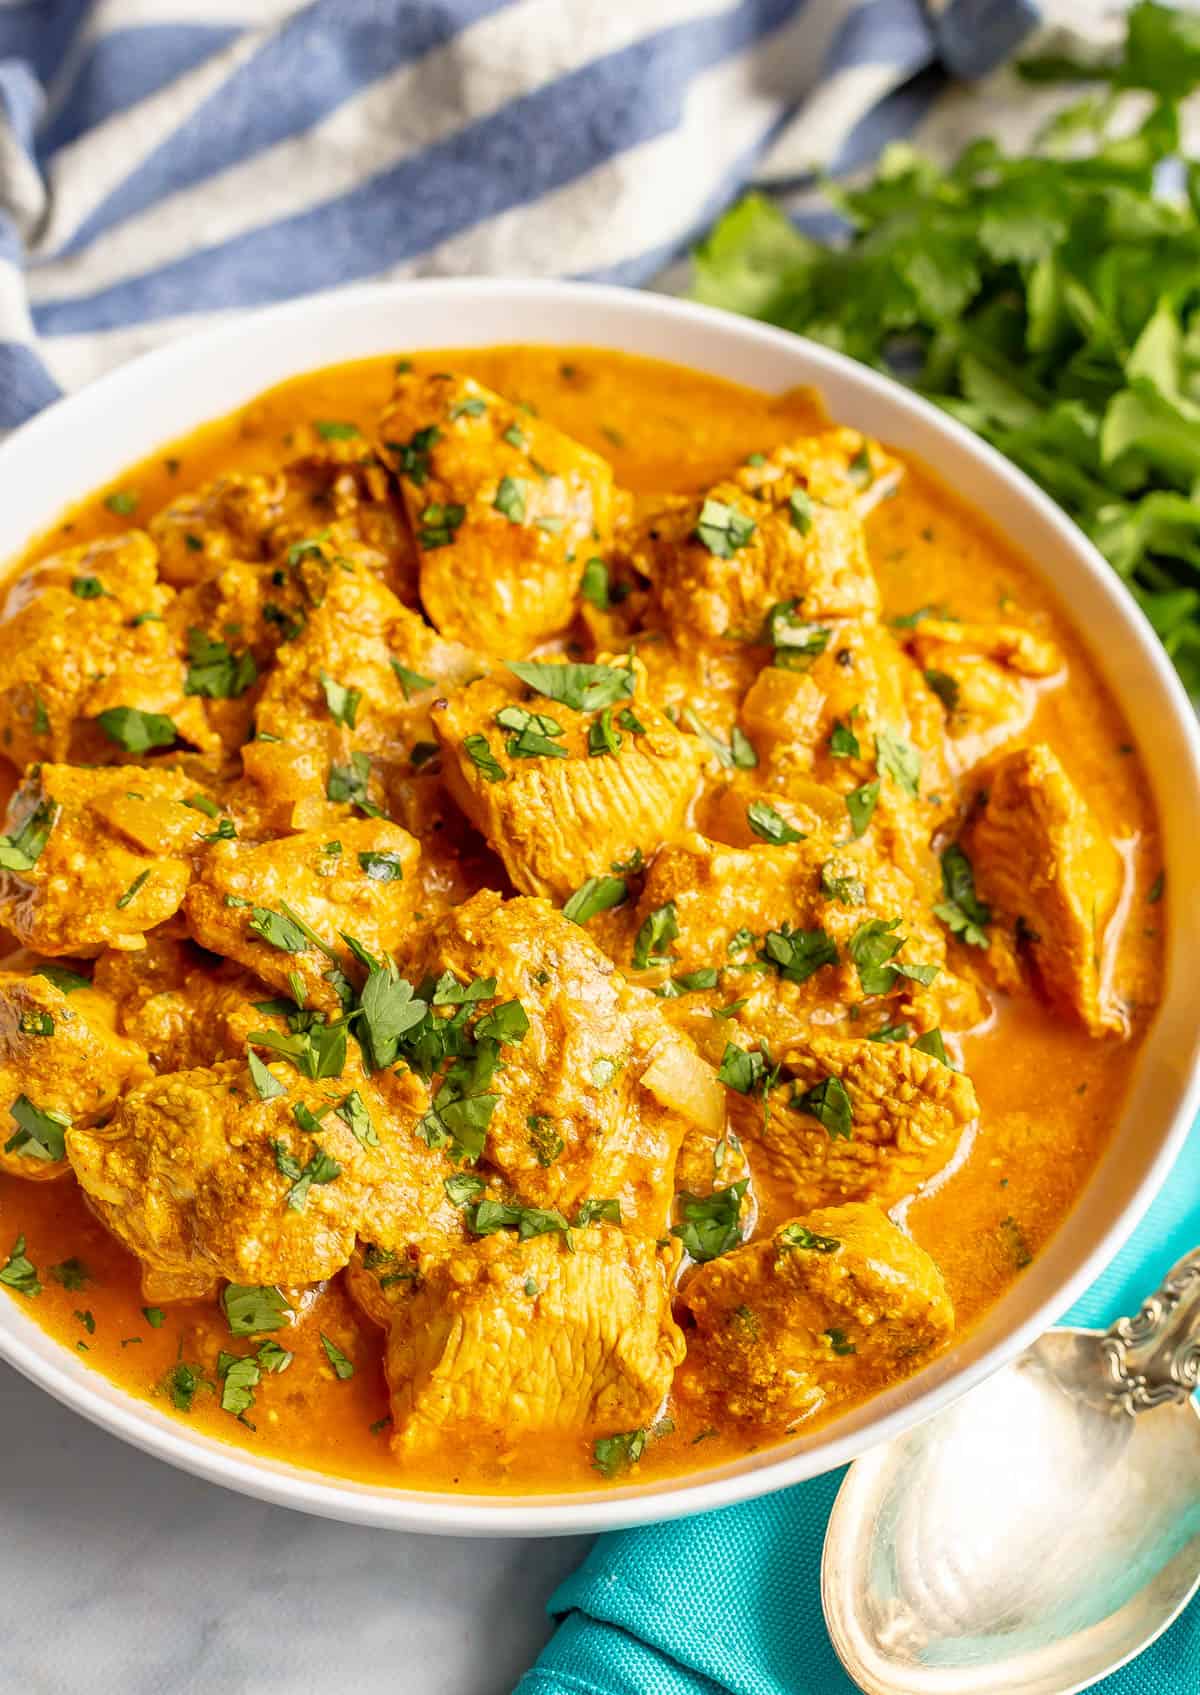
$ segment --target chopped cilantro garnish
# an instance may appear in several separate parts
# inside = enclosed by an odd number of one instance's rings
[[[416,537],[421,547],[427,551],[451,544],[466,515],[466,510],[463,505],[455,503],[448,504],[432,503],[422,511]]]
[[[852,1103],[843,1083],[837,1077],[829,1076],[802,1093],[796,1091],[789,1102],[791,1108],[814,1118],[823,1126],[831,1140],[852,1138],[853,1114]]]
[[[259,1057],[248,1046],[247,1057],[249,1073],[259,1099],[265,1101],[280,1097],[286,1093],[284,1085],[278,1081]]]
[[[731,740],[728,746],[703,723],[692,709],[688,707],[683,715],[684,724],[703,741],[724,768],[752,769],[758,765],[757,754],[748,739],[738,726],[734,725],[731,730]]]
[[[876,753],[877,769],[881,776],[889,776],[909,797],[918,798],[921,763],[920,755],[902,738],[887,728],[881,728],[876,735]]]
[[[505,782],[507,774],[494,756],[486,735],[476,732],[465,737],[462,744],[463,750],[488,783]]]
[[[668,963],[671,957],[667,951],[669,944],[679,936],[676,907],[672,900],[648,913],[640,926],[635,939],[632,958],[633,968],[639,970]]]
[[[610,577],[608,565],[602,558],[594,557],[586,561],[580,582],[580,591],[582,598],[601,611],[608,611],[610,604]]]
[[[120,516],[131,516],[135,511],[139,503],[139,496],[136,490],[128,489],[121,489],[113,492],[105,497],[104,504],[113,513]]]
[[[286,1143],[274,1139],[271,1144],[278,1170],[290,1183],[285,1205],[289,1210],[304,1211],[311,1184],[326,1185],[336,1180],[342,1173],[341,1165],[324,1151],[318,1149],[303,1166],[290,1152]],[[302,1103],[297,1103],[293,1110],[300,1127],[311,1134],[320,1129],[319,1123]],[[301,1123],[302,1114],[306,1121]]]
[[[686,1192],[679,1194],[678,1201],[683,1222],[672,1227],[671,1234],[679,1239],[693,1260],[705,1262],[716,1258],[736,1247],[741,1239],[740,1220],[742,1201],[748,1187],[748,1179],[743,1178],[707,1196],[699,1196]]]
[[[747,808],[747,820],[753,833],[767,842],[778,845],[798,842],[807,838],[787,822],[775,808],[764,801],[750,802]]]
[[[93,575],[78,575],[72,579],[71,592],[79,599],[87,600],[107,597],[110,593],[99,578]]]
[[[389,882],[403,880],[403,866],[400,854],[390,850],[368,851],[358,852],[358,862],[368,879],[375,882]]]
[[[120,706],[103,710],[95,721],[107,737],[126,751],[135,754],[141,754],[154,748],[170,746],[177,738],[176,726],[169,716],[126,706]]]
[[[405,700],[410,700],[413,694],[435,686],[435,679],[430,678],[403,665],[393,658],[388,661],[400,684]]]
[[[524,479],[505,475],[500,481],[493,502],[493,507],[507,518],[510,523],[519,524],[525,522],[529,484]]]
[[[327,1359],[338,1380],[343,1381],[353,1376],[355,1367],[345,1353],[323,1332],[319,1332],[320,1340]]]
[[[848,793],[845,797],[845,802],[850,821],[853,836],[857,839],[864,834],[869,825],[878,801],[881,784],[879,777]]]
[[[197,626],[191,626],[187,633],[188,668],[185,681],[185,693],[214,699],[239,698],[256,682],[258,674],[253,656],[248,649],[236,655],[225,642],[211,637]]]
[[[245,1286],[229,1283],[222,1292],[221,1302],[231,1333],[235,1335],[251,1335],[279,1330],[287,1321],[287,1315],[292,1309],[278,1288],[267,1286]]]
[[[325,701],[331,715],[336,722],[348,728],[354,728],[358,709],[362,700],[362,690],[344,685],[331,677],[322,668],[318,674]]]
[[[319,437],[324,440],[349,440],[360,437],[361,432],[356,424],[346,420],[314,420],[314,428]]]
[[[569,898],[562,908],[563,914],[574,923],[582,925],[598,913],[620,905],[628,898],[627,885],[623,878],[608,876],[594,876],[587,879]]]
[[[802,535],[806,535],[811,531],[813,522],[813,501],[805,489],[797,488],[791,492],[788,505],[789,515],[792,526]]]
[[[822,863],[820,874],[820,889],[824,897],[844,905],[862,905],[866,897],[865,886],[861,879],[855,875],[853,865],[849,871],[842,873],[835,870],[833,860]]]
[[[713,555],[729,559],[752,539],[757,527],[755,521],[732,505],[708,497],[703,503],[698,517],[694,535]]]
[[[302,928],[292,919],[268,909],[254,906],[247,924],[247,928],[268,944],[282,951],[294,954],[305,952],[310,944]]]
[[[25,873],[33,868],[47,844],[60,810],[57,802],[46,799],[39,802],[14,833],[0,836],[0,869]],[[42,969],[40,974],[48,976],[54,967]]]
[[[924,670],[924,680],[933,693],[937,695],[949,713],[953,713],[957,708],[960,696],[960,684],[950,673],[934,668]]]
[[[593,1466],[607,1479],[611,1479],[638,1462],[646,1449],[647,1434],[643,1428],[626,1432],[598,1438],[593,1442]]]
[[[901,977],[909,978],[927,986],[937,975],[939,967],[895,962],[895,958],[907,939],[896,934],[902,919],[897,917],[890,920],[876,918],[865,921],[854,933],[848,945],[849,956],[855,965],[863,993],[870,996],[890,993]]]
[[[840,1239],[816,1233],[800,1223],[789,1223],[782,1227],[775,1239],[778,1246],[785,1250],[800,1250],[827,1253],[837,1252],[841,1246]]]
[[[137,875],[129,886],[118,898],[115,904],[118,909],[125,909],[134,901],[150,877],[150,870],[146,869]]]
[[[837,964],[839,955],[836,944],[821,927],[808,930],[793,930],[785,923],[781,928],[766,933],[761,958],[774,967],[785,980],[797,984],[805,982],[821,968]]]
[[[952,843],[941,853],[941,871],[946,900],[935,905],[933,911],[961,941],[970,946],[987,950],[990,941],[985,928],[992,920],[991,908],[977,898],[972,867],[968,856],[958,843]]]
[[[369,798],[369,787],[371,772],[371,760],[369,755],[361,751],[353,751],[347,765],[331,763],[328,774],[326,788],[326,797],[332,802],[352,805],[368,816],[380,816],[380,810]]]
[[[26,1255],[26,1237],[20,1233],[16,1238],[7,1260],[0,1267],[0,1284],[31,1298],[38,1296],[42,1291],[36,1268]]]
[[[17,1154],[45,1163],[57,1162],[65,1157],[65,1132],[72,1122],[66,1114],[37,1106],[22,1092],[11,1104],[9,1111],[17,1128],[4,1144],[4,1152]]]
[[[924,1033],[912,1044],[914,1049],[931,1056],[947,1066],[951,1064],[945,1046],[941,1028],[936,1027]]]
[[[635,678],[632,668],[568,662],[508,662],[508,669],[535,692],[577,711],[590,713],[633,697]]]
[[[829,738],[829,749],[832,756],[857,758],[861,757],[861,749],[858,739],[850,725],[840,719],[834,719]]]
[[[416,431],[407,444],[389,441],[384,444],[397,457],[401,474],[405,476],[417,487],[423,487],[428,478],[430,467],[430,450],[442,434],[436,424]],[[440,507],[428,507],[426,512],[441,512]]]
[[[588,735],[588,752],[591,757],[617,754],[622,744],[623,737],[613,724],[613,709],[607,706],[590,725]]]

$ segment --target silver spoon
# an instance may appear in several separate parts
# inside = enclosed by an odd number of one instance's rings
[[[1009,1366],[935,1417],[853,1464],[836,1499],[823,1549],[822,1598],[830,1637],[845,1669],[866,1695],[1075,1695],[1134,1657],[1166,1629],[1200,1585],[1200,1417],[1191,1395],[1200,1380],[1200,1252],[1199,1248],[1181,1259],[1135,1318],[1120,1320],[1107,1331],[1052,1329]]]

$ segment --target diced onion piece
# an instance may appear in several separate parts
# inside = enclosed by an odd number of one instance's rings
[[[684,1042],[676,1040],[663,1047],[655,1056],[641,1078],[642,1085],[664,1106],[678,1113],[695,1125],[716,1136],[723,1134],[726,1126],[726,1102],[725,1091],[712,1067]]]

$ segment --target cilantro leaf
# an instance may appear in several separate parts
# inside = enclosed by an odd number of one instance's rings
[[[584,713],[590,713],[631,698],[635,688],[635,676],[632,668],[579,663],[523,662],[507,662],[507,669],[536,693]]]
[[[292,1309],[278,1288],[268,1286],[243,1286],[231,1283],[222,1291],[221,1302],[231,1333],[235,1335],[251,1335],[277,1330],[287,1322],[287,1315]]]
[[[802,1093],[794,1093],[789,1103],[792,1109],[812,1117],[822,1124],[831,1140],[852,1139],[853,1109],[849,1095],[840,1079],[831,1075]]]
[[[966,853],[958,843],[950,843],[941,855],[942,877],[946,900],[933,906],[934,914],[967,945],[987,950],[991,943],[985,929],[992,919],[991,909],[977,898],[972,865]]]
[[[252,654],[247,649],[236,655],[225,642],[211,637],[197,626],[191,626],[187,634],[188,669],[185,680],[185,693],[214,699],[237,698],[247,691],[257,680],[257,668]]]
[[[562,908],[563,915],[576,924],[582,925],[598,913],[623,904],[628,899],[628,889],[624,878],[611,876],[593,876],[585,881],[569,898]]]
[[[144,753],[154,748],[171,746],[177,738],[176,726],[170,717],[125,706],[106,709],[98,714],[96,722],[108,738],[129,753],[137,754]]]
[[[791,825],[769,803],[754,801],[747,808],[747,820],[753,833],[769,843],[778,844],[796,843],[807,838]]]
[[[743,1198],[748,1187],[748,1179],[742,1178],[723,1189],[718,1189],[708,1196],[698,1196],[684,1191],[678,1198],[683,1223],[671,1227],[671,1234],[679,1239],[692,1259],[702,1263],[716,1258],[736,1247],[741,1240],[740,1217]]]

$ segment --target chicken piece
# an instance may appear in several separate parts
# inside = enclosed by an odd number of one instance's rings
[[[266,557],[268,536],[282,515],[287,482],[281,473],[234,473],[223,475],[203,487],[183,493],[150,520],[148,529],[158,551],[163,580],[178,587],[198,582],[232,560],[257,560]]]
[[[217,842],[204,860],[200,876],[188,894],[185,913],[192,936],[203,946],[241,964],[278,989],[288,992],[293,974],[299,974],[311,1005],[333,1009],[340,1003],[329,979],[330,955],[342,933],[351,934],[375,955],[390,954],[403,937],[412,914],[418,845],[408,833],[386,820],[341,818],[335,838],[323,831],[309,831],[250,847],[238,842]]]
[[[143,1262],[143,1287],[149,1300],[189,1299],[211,1294],[221,1277],[242,1285],[305,1285],[330,1277],[348,1262],[359,1234],[396,1248],[458,1227],[443,1185],[452,1168],[445,1155],[428,1147],[413,1129],[429,1097],[416,1078],[387,1078],[387,1094],[364,1074],[352,1051],[340,1075],[313,1082],[279,1060],[266,1067],[280,1092],[264,1100],[244,1058],[153,1079],[124,1096],[110,1125],[95,1129],[71,1128],[66,1135],[68,1159],[101,1222]],[[302,1106],[320,1127],[301,1128],[296,1114]]]
[[[256,1004],[265,1001],[261,982],[225,962],[214,970],[211,957],[189,941],[159,932],[147,938],[147,947],[133,953],[108,948],[96,962],[93,983],[112,997],[119,1010],[120,1029],[140,1044],[157,1074],[184,1071],[242,1054],[249,1031],[270,1022]]]
[[[413,743],[431,738],[428,707],[439,691],[455,688],[484,668],[473,653],[441,638],[367,570],[359,567],[334,573],[321,604],[311,611],[300,634],[280,647],[256,712],[256,729],[282,743],[321,750],[328,763],[348,763],[352,748],[408,770]]]
[[[635,660],[628,665],[586,668],[555,662],[535,666],[538,691],[506,672],[482,679],[440,704],[433,714],[448,788],[460,807],[501,858],[516,888],[564,902],[587,878],[653,849],[680,829],[708,754],[699,739],[680,733],[646,696],[644,671]]]
[[[203,749],[214,744],[199,700],[186,692],[185,671],[162,615],[172,597],[158,582],[155,548],[143,531],[101,539],[44,558],[21,573],[10,585],[0,618],[0,748],[19,768],[38,760],[107,763],[119,758],[147,726],[145,715],[153,715],[151,746],[169,745],[176,737]],[[131,711],[140,722],[129,726]]]
[[[558,1232],[519,1242],[510,1232],[493,1235],[433,1266],[412,1297],[397,1307],[387,1343],[386,1368],[394,1420],[393,1451],[400,1457],[419,1455],[469,1432],[472,1442],[489,1435],[506,1447],[516,1435],[565,1434],[584,1438],[642,1427],[654,1418],[684,1352],[683,1339],[670,1314],[669,1275],[675,1256],[650,1240],[604,1226],[574,1231],[573,1252]]]
[[[955,1327],[951,1303],[934,1260],[872,1205],[849,1204],[815,1211],[696,1269],[686,1280],[680,1298],[697,1326],[688,1336],[688,1358],[677,1379],[678,1390],[690,1399],[719,1401],[720,1413],[739,1422],[790,1432],[802,1423],[902,1379],[949,1339]]]
[[[918,669],[882,625],[849,621],[833,628],[829,642],[790,688],[778,679],[779,666],[764,669],[743,703],[742,720],[760,756],[754,782],[784,794],[797,782],[815,780],[857,799],[846,802],[846,822],[857,835],[869,831],[883,853],[906,871],[928,905],[938,898],[937,866],[928,846],[931,835],[952,811],[954,795],[946,763],[943,709]]]
[[[761,1099],[731,1095],[732,1120],[755,1168],[770,1175],[769,1194],[778,1215],[844,1202],[870,1201],[885,1208],[926,1181],[950,1159],[961,1135],[978,1116],[978,1104],[971,1080],[932,1055],[902,1041],[831,1038],[813,1031],[799,1044],[780,1051],[785,1086],[774,1089],[766,1122]]]
[[[870,476],[873,495],[894,484],[900,469],[877,445],[853,430],[836,430],[781,446],[755,464],[743,465],[700,497],[673,501],[644,518],[628,545],[633,566],[650,579],[662,623],[677,634],[685,630],[702,641],[762,641],[765,622],[772,609],[787,603],[805,620],[875,616],[880,609],[879,591],[869,563],[861,515]]]
[[[104,947],[140,948],[142,934],[169,919],[180,908],[191,874],[189,852],[211,820],[186,803],[198,794],[197,784],[182,770],[131,766],[90,768],[46,764],[33,768],[26,782],[11,799],[0,849],[0,920],[24,945],[49,956],[93,956]]]
[[[967,624],[925,617],[915,626],[906,645],[945,707],[949,764],[956,777],[1025,729],[1032,718],[1042,683],[1062,675],[1063,660],[1052,642],[1018,626]]]
[[[639,927],[658,923],[673,934],[657,952],[675,973],[717,968],[727,998],[747,995],[757,977],[742,975],[753,962],[773,966],[772,988],[798,1010],[834,1003],[847,1008],[874,998],[883,1009],[884,997],[911,995],[913,980],[893,970],[884,988],[878,976],[863,982],[858,965],[871,931],[906,940],[896,954],[901,966],[923,967],[918,982],[940,981],[946,957],[944,935],[919,901],[905,872],[881,856],[874,843],[864,840],[834,847],[828,837],[815,836],[794,844],[730,848],[691,833],[661,849],[649,869],[635,916]]]
[[[724,1126],[723,1091],[685,1038],[669,1029],[653,996],[629,986],[583,930],[538,899],[505,900],[485,890],[461,907],[426,925],[412,937],[401,963],[412,981],[439,980],[446,972],[462,984],[494,978],[497,1002],[519,1001],[529,1027],[520,1040],[504,1049],[503,1064],[487,1082],[497,1099],[489,1121],[484,1155],[528,1204],[559,1209],[570,1219],[585,1200],[617,1200],[623,1223],[656,1236],[665,1224],[676,1152],[689,1121],[719,1132]]]
[[[270,549],[276,554],[315,534],[326,536],[337,554],[350,557],[379,576],[408,606],[417,606],[417,553],[406,517],[387,470],[368,439],[359,432],[328,434],[328,424],[299,424],[290,433],[295,456],[285,467],[287,486],[284,518],[271,530]]]
[[[89,1125],[108,1112],[124,1090],[150,1075],[143,1048],[117,1033],[115,1005],[107,995],[81,981],[78,985],[50,967],[50,975],[0,970],[0,1111],[6,1127],[0,1134],[0,1171],[33,1179],[53,1178],[65,1173],[64,1135],[67,1124]]]
[[[982,787],[962,840],[973,867],[978,897],[1002,920],[1019,955],[1028,955],[1044,994],[1054,1009],[1097,1037],[1122,1032],[1125,1020],[1107,996],[1102,965],[1106,931],[1118,908],[1123,876],[1121,859],[1112,841],[1104,836],[1052,750],[1043,743],[1007,752],[977,773]],[[1007,988],[1019,987],[1021,973],[1014,970],[995,926],[986,960]]]
[[[604,460],[534,415],[471,380],[444,373],[401,375],[378,424],[384,457],[397,473],[420,555],[419,582],[423,608],[442,635],[489,653],[517,657],[568,624],[576,607],[584,560],[605,550],[611,539],[614,505],[611,469]]]

